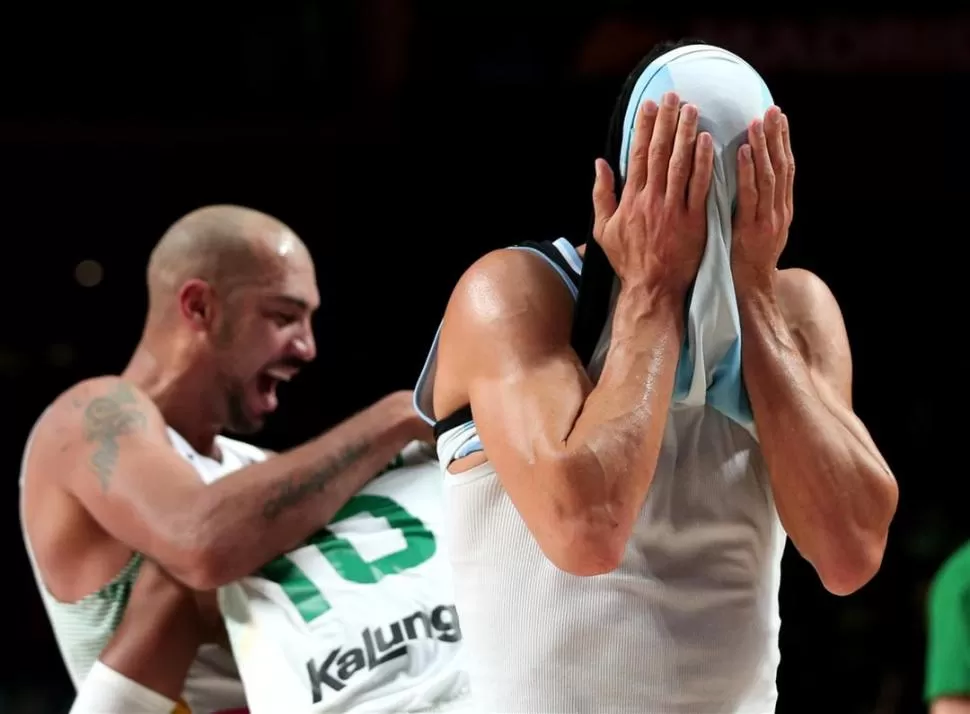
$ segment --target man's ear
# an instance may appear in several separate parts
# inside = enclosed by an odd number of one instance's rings
[[[211,286],[203,280],[193,279],[186,282],[178,292],[178,303],[181,316],[192,328],[198,331],[209,331],[213,326],[216,316],[216,296]]]

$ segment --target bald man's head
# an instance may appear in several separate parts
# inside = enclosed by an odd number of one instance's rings
[[[269,215],[243,207],[224,205],[200,208],[174,223],[154,248],[148,265],[149,313],[145,336],[156,344],[173,343],[175,333],[184,335],[189,357],[178,357],[222,387],[228,428],[245,434],[260,426],[264,415],[276,408],[276,383],[291,377],[293,372],[316,355],[309,318],[320,302],[312,261],[305,245],[287,225]]]
[[[230,205],[218,205],[201,208],[184,216],[168,229],[151,253],[147,275],[151,308],[164,310],[185,282],[194,279],[204,281],[221,293],[228,295],[235,289],[253,283],[264,282],[277,276],[285,259],[290,256],[310,259],[306,247],[293,231],[280,221],[256,210]]]

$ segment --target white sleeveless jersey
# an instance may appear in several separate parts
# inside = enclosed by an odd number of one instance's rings
[[[123,618],[143,556],[136,553],[122,571],[109,583],[99,590],[75,602],[59,602],[46,588],[25,528],[23,537],[36,582],[66,668],[76,689],[80,689]],[[237,712],[246,705],[243,687],[230,653],[216,646],[207,645],[201,648],[188,673],[179,712],[188,710],[188,714],[220,714],[224,712]],[[174,447],[202,473],[201,469],[229,472],[263,457],[261,452],[253,447],[226,439],[219,441],[225,455],[221,464],[210,459],[203,463],[188,444],[174,430],[168,429],[169,437]],[[23,453],[20,482],[22,489],[26,465],[33,436],[33,429]]]
[[[216,645],[203,645],[188,672],[182,698],[192,714],[218,714],[222,712],[235,712],[247,706],[246,696],[239,672],[231,653]],[[199,474],[202,481],[208,484],[239,469],[265,459],[266,455],[262,450],[249,444],[222,436],[216,436],[216,443],[221,453],[221,462],[200,454],[174,429],[168,428],[169,440],[178,452]]]
[[[559,570],[543,554],[488,461],[457,476],[444,471],[448,527],[458,609],[462,616],[473,704],[481,713],[696,714],[770,714],[775,710],[779,627],[778,593],[785,534],[776,513],[758,443],[748,429],[707,404],[693,405],[683,401],[672,405],[653,482],[618,569],[596,577],[577,577]],[[442,470],[457,457],[481,449],[473,420],[453,427],[438,437],[438,453]],[[561,254],[557,261],[535,252],[560,274],[575,297],[582,262],[572,246],[562,239],[554,244]],[[416,407],[429,417],[436,362],[437,338],[416,389]],[[592,364],[589,371],[595,375],[602,365]]]
[[[436,462],[410,448],[404,452],[404,465],[378,477],[359,492],[336,514],[330,527],[317,533],[303,546],[275,560],[250,577],[220,589],[220,604],[252,714],[324,714],[351,712],[405,712],[458,710],[464,706],[468,678],[461,664],[462,632],[454,604],[450,567],[442,538],[443,524],[442,478]]]

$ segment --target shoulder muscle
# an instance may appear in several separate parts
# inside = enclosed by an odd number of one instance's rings
[[[188,504],[193,504],[204,485],[195,470],[178,454],[169,441],[163,417],[150,398],[133,385],[117,377],[104,377],[83,382],[66,392],[54,402],[38,427],[29,458],[28,470],[32,477],[56,479],[60,488],[80,503],[82,507],[111,537],[130,548],[162,563],[179,565],[175,556],[190,549],[184,542],[192,536],[178,522]]]
[[[473,265],[463,276],[454,290],[446,312],[442,330],[443,340],[449,350],[457,346],[475,352],[485,345],[492,355],[501,354],[507,348],[522,356],[522,352],[540,354],[568,343],[573,309],[573,300],[566,285],[556,272],[543,258],[526,251],[507,249],[488,254]],[[463,339],[468,337],[477,345],[473,348]]]
[[[469,382],[480,377],[515,376],[518,365],[539,362],[553,354],[568,350],[573,301],[568,289],[560,276],[544,259],[528,251],[503,249],[487,254],[472,265],[460,279],[451,296],[442,325],[435,390],[435,412],[440,415],[467,403]]]
[[[80,383],[60,397],[53,406],[50,417],[61,438],[62,452],[77,463],[83,463],[103,488],[107,488],[115,474],[122,445],[127,438],[143,439],[161,444],[167,442],[165,423],[156,405],[134,385],[115,377],[102,377]],[[58,471],[62,474],[73,473],[68,471]]]

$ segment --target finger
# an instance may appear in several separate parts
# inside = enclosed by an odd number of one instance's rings
[[[775,177],[774,196],[774,205],[776,210],[781,211],[786,210],[787,168],[787,157],[784,145],[783,128],[781,111],[777,106],[773,106],[767,111],[765,119],[766,137],[773,173]]]
[[[795,173],[795,162],[791,145],[789,127],[787,115],[782,114],[782,138],[786,159],[785,191],[786,203],[789,219],[793,216],[793,188]]]
[[[631,186],[631,191],[639,191],[646,184],[647,170],[647,158],[658,110],[657,104],[650,99],[643,103],[638,111],[627,169],[627,176],[626,185]]]
[[[738,156],[737,177],[737,197],[736,218],[739,223],[746,224],[753,222],[757,217],[758,191],[755,169],[751,146],[746,144],[739,148]]]
[[[687,198],[687,187],[690,179],[697,133],[698,119],[697,108],[690,104],[686,104],[680,108],[680,114],[667,172],[666,200],[684,205]]]
[[[658,111],[648,152],[646,189],[662,194],[665,190],[668,166],[673,146],[679,115],[679,96],[673,92],[667,92],[663,98],[662,104]]]
[[[706,211],[706,202],[712,177],[713,165],[713,143],[711,135],[706,132],[702,132],[697,137],[694,153],[693,168],[688,189],[688,210],[693,213]]]
[[[606,223],[615,212],[617,207],[617,201],[614,188],[614,179],[612,171],[607,162],[602,159],[597,159],[595,163],[595,170],[596,176],[592,195],[594,211],[594,220],[593,233],[594,237],[598,242],[602,237]]]
[[[758,201],[756,209],[758,218],[770,217],[773,208],[774,190],[774,175],[771,165],[766,139],[764,121],[756,118],[749,126],[749,140],[757,183]]]

